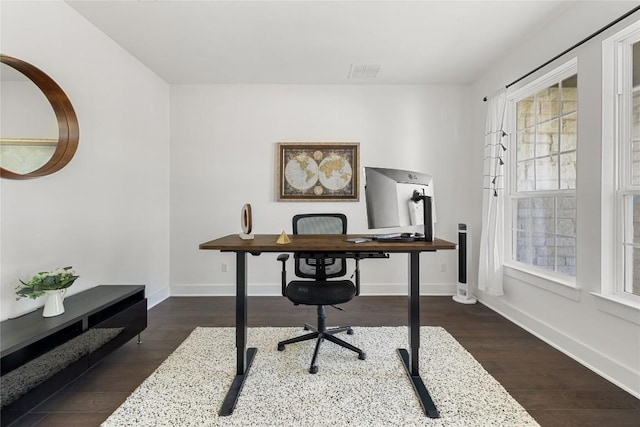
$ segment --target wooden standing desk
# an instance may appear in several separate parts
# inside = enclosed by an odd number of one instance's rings
[[[258,255],[264,252],[282,252],[325,254],[335,257],[360,258],[375,257],[376,254],[393,253],[409,253],[409,317],[408,321],[409,335],[409,349],[397,349],[419,400],[427,416],[437,418],[439,414],[419,374],[420,321],[419,256],[421,252],[431,252],[439,250],[453,250],[457,246],[453,243],[438,239],[433,242],[417,241],[392,241],[378,240],[362,243],[354,243],[346,240],[351,238],[364,237],[363,235],[290,235],[291,243],[284,245],[275,243],[279,235],[255,235],[254,240],[242,240],[236,235],[230,235],[198,245],[200,249],[236,252],[236,336],[237,364],[236,375],[219,412],[219,416],[227,416],[232,414],[256,352],[256,348],[247,348],[247,254]]]

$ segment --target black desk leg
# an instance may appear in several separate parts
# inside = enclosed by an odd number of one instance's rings
[[[419,252],[411,252],[409,255],[409,342],[411,354],[405,349],[398,349],[398,352],[417,396],[426,415],[431,418],[440,418],[439,413],[419,373],[420,322],[420,291],[419,256]]]
[[[236,253],[236,338],[237,364],[236,375],[226,396],[219,412],[219,416],[228,416],[232,414],[257,350],[256,348],[247,348],[247,272],[246,265],[247,259],[246,252],[240,251]]]

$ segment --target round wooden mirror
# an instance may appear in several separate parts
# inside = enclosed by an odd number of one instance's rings
[[[25,76],[44,96],[52,109],[52,117],[35,116],[37,112],[43,110],[42,106],[38,106],[36,101],[32,104],[26,104],[27,100],[35,98],[32,92],[34,88],[27,88],[19,79],[13,80],[11,71],[3,71],[2,94],[3,125],[0,137],[0,177],[12,179],[28,179],[48,175],[57,171],[67,165],[76,152],[79,138],[79,130],[77,117],[70,101],[62,89],[45,73],[31,64],[10,56],[0,54],[0,62],[3,67],[9,66]],[[42,136],[40,128],[54,128],[57,122],[57,129],[52,136]],[[12,104],[16,104],[16,110],[25,110],[35,115],[27,118],[14,112]],[[17,157],[28,160],[31,164],[16,166],[17,163],[27,163],[22,160],[6,164]],[[19,135],[13,134],[5,135],[5,129],[18,130]],[[48,121],[53,121],[53,126],[46,125]],[[23,89],[28,92],[20,93]]]

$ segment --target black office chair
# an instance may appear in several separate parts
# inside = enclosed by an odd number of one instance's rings
[[[282,262],[282,294],[292,301],[296,305],[317,305],[317,328],[309,324],[304,324],[304,329],[313,331],[304,335],[283,341],[278,343],[278,351],[284,351],[285,345],[308,340],[316,339],[316,344],[309,371],[314,375],[318,369],[316,363],[320,346],[324,339],[358,353],[358,358],[364,360],[366,356],[362,350],[334,336],[341,331],[352,335],[354,330],[350,327],[339,327],[327,329],[325,306],[333,306],[347,302],[359,294],[359,261],[356,257],[355,285],[351,280],[329,280],[327,279],[345,276],[347,269],[346,258],[329,258],[320,254],[312,254],[296,253],[294,257],[295,263],[295,275],[299,277],[314,280],[295,280],[287,283],[286,261],[290,258],[288,254],[279,255],[277,259]],[[293,216],[293,234],[346,234],[347,226],[346,216],[342,214],[302,214]]]

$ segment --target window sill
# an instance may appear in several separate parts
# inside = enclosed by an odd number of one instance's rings
[[[592,292],[591,295],[595,296],[598,309],[607,313],[638,325],[640,325],[640,306],[636,303],[631,302],[627,299],[614,294],[605,294]]]
[[[557,277],[551,274],[547,274],[536,272],[532,272],[528,269],[523,268],[519,263],[504,263],[504,273],[505,275],[531,285],[572,300],[579,301],[581,293],[580,288],[575,285],[575,280],[568,280]]]

